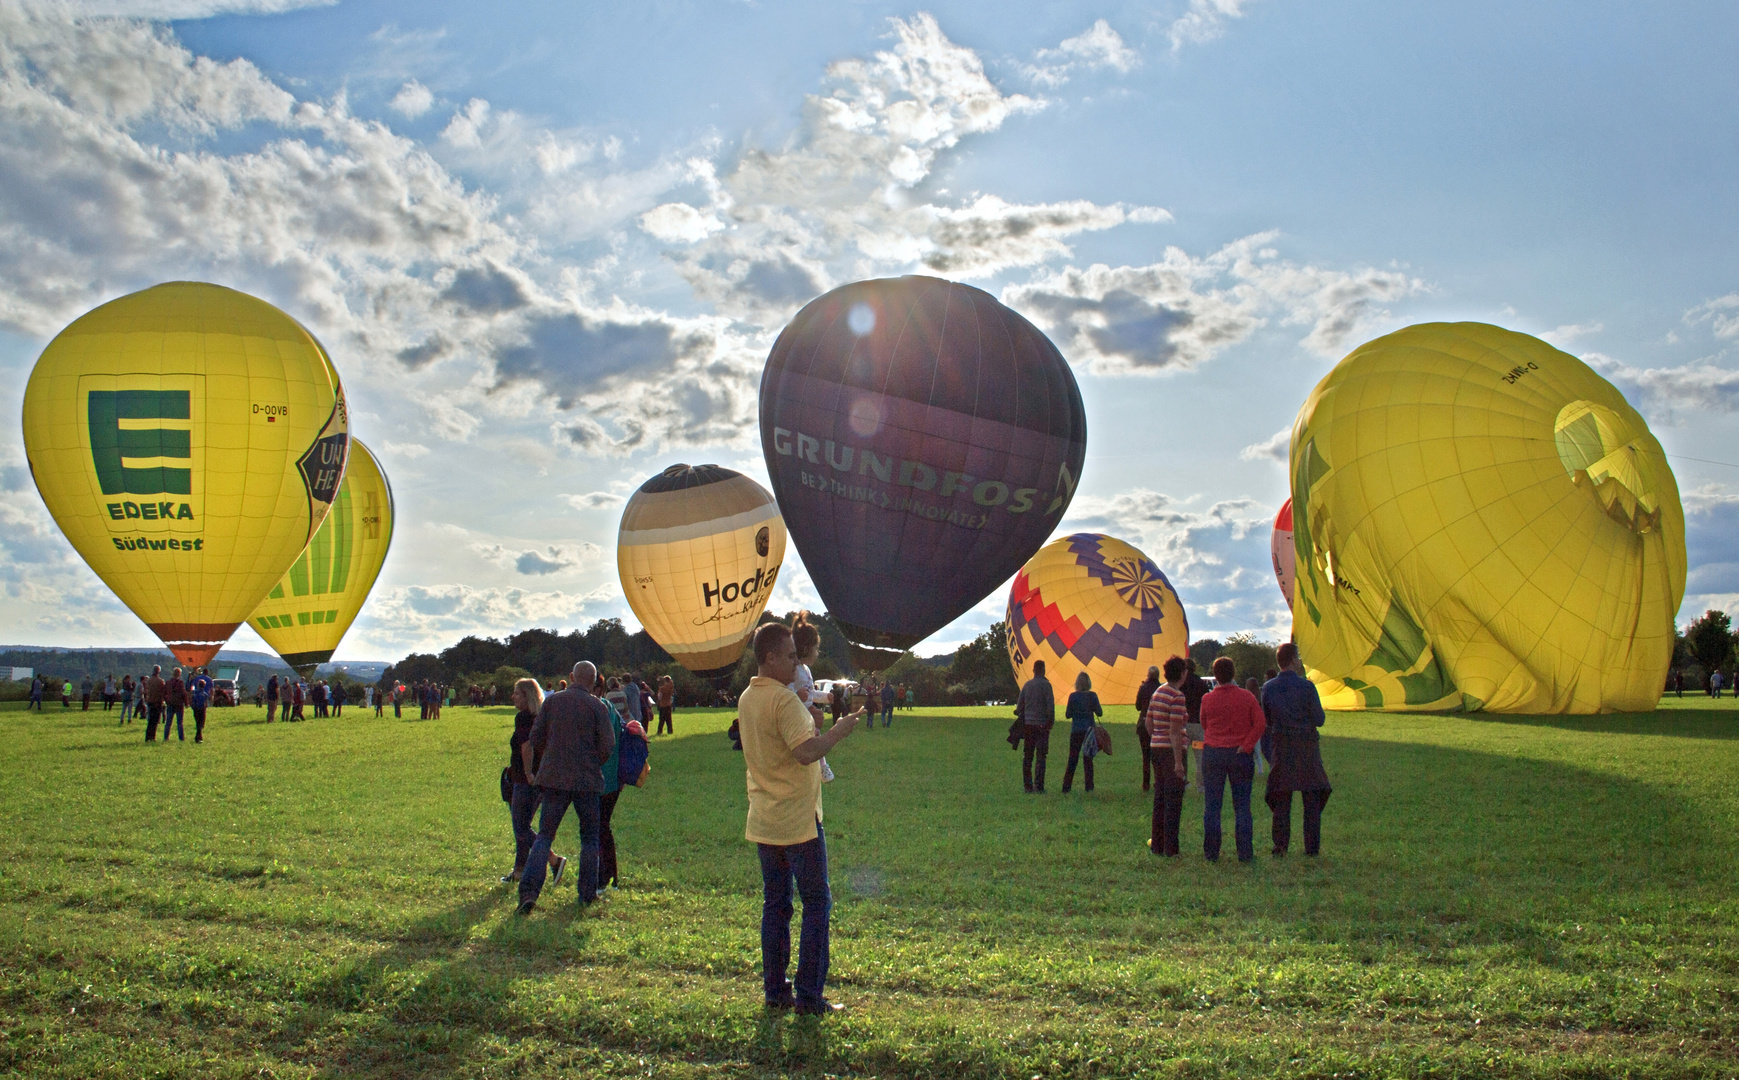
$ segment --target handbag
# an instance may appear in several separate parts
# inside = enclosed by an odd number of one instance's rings
[[[618,770],[618,783],[627,786],[642,786],[650,773],[649,756],[649,744],[645,738],[626,731],[622,737],[619,747]]]
[[[510,775],[510,768],[503,767],[500,777],[500,789],[502,801],[510,804],[512,796],[513,782]]]
[[[1109,755],[1113,753],[1113,746],[1109,730],[1102,724],[1096,723],[1092,732],[1093,740],[1097,746],[1097,752]]]

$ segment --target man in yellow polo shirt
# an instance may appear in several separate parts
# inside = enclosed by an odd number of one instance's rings
[[[809,712],[788,685],[796,675],[797,655],[789,627],[772,621],[758,628],[753,645],[758,671],[739,699],[739,728],[747,773],[748,808],[746,838],[757,845],[765,889],[761,930],[765,997],[768,1009],[794,1009],[801,1014],[826,1015],[840,1008],[823,996],[829,958],[830,894],[822,819],[820,760],[857,725],[865,710],[860,707],[820,734]],[[789,966],[793,881],[804,905],[794,994],[786,974]]]

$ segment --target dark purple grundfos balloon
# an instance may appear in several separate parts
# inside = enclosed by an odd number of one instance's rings
[[[982,290],[927,277],[912,276],[845,285],[810,302],[781,333],[770,355],[759,394],[763,448],[779,510],[827,609],[846,636],[861,645],[905,650],[955,619],[1011,577],[1050,536],[1071,500],[1084,460],[1086,429],[1082,400],[1070,367],[1052,343],[1032,324]]]

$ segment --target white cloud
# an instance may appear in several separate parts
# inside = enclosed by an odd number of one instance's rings
[[[561,497],[577,510],[590,511],[610,508],[625,503],[625,496],[610,492],[595,491],[582,494],[569,494]]]
[[[1378,304],[1424,292],[1425,284],[1400,272],[1367,269],[1351,273],[1285,262],[1269,244],[1277,234],[1262,233],[1237,241],[1202,259],[1171,246],[1161,261],[1141,267],[1066,267],[1006,288],[1002,299],[1055,333],[1070,360],[1100,373],[1129,373],[1194,368],[1245,338],[1276,315],[1283,324],[1310,326],[1300,343],[1320,355],[1337,359],[1350,337],[1388,316]]]
[[[430,449],[426,446],[419,443],[398,443],[390,441],[383,444],[384,450],[390,455],[411,460],[418,459],[430,453]]]
[[[426,114],[434,105],[434,96],[431,90],[413,78],[404,83],[389,103],[389,107],[409,118],[414,119]]]
[[[1213,40],[1224,34],[1226,21],[1243,17],[1245,6],[1252,0],[1190,0],[1189,8],[1170,25],[1167,32],[1174,55],[1186,44],[1198,44]]]
[[[1583,353],[1582,359],[1616,385],[1640,412],[1659,422],[1673,423],[1679,410],[1706,411],[1726,413],[1739,412],[1739,373],[1705,361],[1674,367],[1639,368],[1598,352]]]
[[[1239,453],[1242,460],[1273,460],[1285,465],[1288,461],[1291,432],[1291,426],[1279,430],[1271,437],[1261,442],[1247,446]]]
[[[1716,337],[1723,339],[1739,339],[1739,291],[1710,300],[1688,311],[1684,317],[1685,323],[1693,325],[1708,321]]]
[[[334,6],[338,0],[67,0],[66,9],[79,16],[136,18],[158,21],[203,19],[219,15],[268,15],[308,8]]]
[[[1030,78],[1044,86],[1055,87],[1066,83],[1075,71],[1109,68],[1125,74],[1140,63],[1140,55],[1125,44],[1122,38],[1102,17],[1081,34],[1064,40],[1054,49],[1041,49],[1035,55],[1033,64],[1026,69]]]
[[[1576,340],[1603,332],[1605,328],[1603,323],[1596,322],[1585,324],[1571,324],[1561,325],[1550,331],[1541,334],[1540,337],[1557,348],[1568,350]]]
[[[642,215],[639,220],[642,228],[657,239],[674,243],[693,243],[725,228],[724,224],[711,214],[684,203],[670,203],[658,206]]]

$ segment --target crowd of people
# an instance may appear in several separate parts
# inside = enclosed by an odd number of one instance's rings
[[[162,729],[162,742],[168,743],[172,729],[178,741],[186,742],[185,718],[188,711],[193,713],[195,742],[202,744],[208,709],[213,699],[214,683],[206,668],[200,666],[184,676],[184,668],[174,667],[168,678],[164,678],[161,665],[155,665],[149,674],[135,679],[130,673],[117,681],[112,674],[99,681],[92,675],[85,676],[80,686],[81,711],[89,711],[93,697],[99,698],[105,712],[119,705],[118,727],[140,718],[145,720],[145,742],[156,742],[159,725]],[[28,707],[41,711],[44,697],[55,681],[38,675],[32,682]],[[60,680],[62,709],[71,709],[73,685],[70,680]]]
[[[1303,676],[1296,646],[1288,642],[1277,650],[1278,667],[1260,685],[1253,676],[1238,686],[1234,661],[1224,656],[1212,662],[1213,685],[1200,676],[1191,660],[1177,656],[1152,669],[1137,694],[1137,735],[1142,757],[1142,787],[1154,793],[1148,846],[1155,857],[1179,856],[1182,806],[1193,765],[1204,800],[1202,843],[1204,857],[1215,862],[1221,853],[1224,798],[1229,787],[1233,806],[1235,850],[1241,863],[1254,859],[1254,828],[1251,801],[1258,756],[1267,764],[1266,801],[1271,811],[1271,854],[1281,858],[1290,850],[1292,794],[1300,795],[1304,852],[1311,857],[1320,853],[1322,811],[1332,791],[1320,754],[1319,732],[1325,716],[1316,687]],[[1032,678],[1021,688],[1009,742],[1024,746],[1021,769],[1026,793],[1044,795],[1050,732],[1056,718],[1054,695],[1042,661],[1036,661]],[[1069,793],[1080,761],[1086,793],[1092,791],[1102,708],[1084,671],[1064,708],[1071,725],[1069,755],[1060,790]]]

